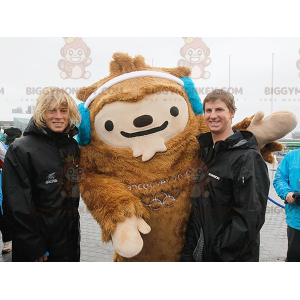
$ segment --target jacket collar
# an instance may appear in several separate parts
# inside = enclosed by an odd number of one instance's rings
[[[251,132],[247,131],[234,131],[234,134],[230,136],[225,140],[216,142],[214,149],[213,146],[213,141],[211,133],[200,134],[197,138],[200,145],[200,155],[201,159],[207,163],[207,166],[210,166],[214,161],[217,154],[228,149],[239,149],[250,148],[254,149],[259,150],[257,142],[255,136]]]
[[[251,148],[258,149],[258,145],[255,137],[251,132],[247,131],[243,131],[235,130],[233,135],[229,136],[226,140],[222,141],[219,141],[215,144],[215,148],[227,149],[228,148]],[[211,132],[207,132],[209,133],[202,134],[197,137],[199,143],[201,148],[213,147],[213,141]]]

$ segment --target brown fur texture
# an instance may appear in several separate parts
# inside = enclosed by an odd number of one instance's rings
[[[175,82],[165,79],[150,77],[141,77],[127,80],[113,86],[105,93],[98,96],[90,105],[91,133],[91,143],[81,148],[81,165],[85,171],[85,178],[80,182],[81,194],[83,199],[93,216],[102,228],[102,241],[108,242],[118,223],[134,215],[142,218],[151,226],[151,232],[142,236],[144,243],[142,251],[133,258],[124,258],[115,252],[114,261],[179,261],[185,240],[185,236],[192,205],[191,190],[198,183],[192,181],[188,174],[187,170],[199,167],[198,155],[199,147],[196,136],[209,130],[202,115],[195,116],[188,99],[186,92]],[[155,154],[149,161],[143,162],[140,157],[133,157],[131,149],[127,148],[123,149],[111,147],[103,142],[98,136],[95,130],[95,117],[105,104],[120,101],[136,102],[142,99],[145,95],[164,91],[172,91],[182,96],[187,101],[189,118],[186,128],[179,134],[166,142],[167,151]],[[77,97],[84,102],[97,88],[116,76],[126,73],[139,70],[154,70],[169,73],[179,78],[190,74],[189,69],[183,67],[173,68],[153,68],[145,64],[142,56],[131,57],[123,53],[115,53],[110,64],[110,75],[90,86],[79,89]],[[235,127],[241,129],[246,129],[249,123],[248,118]],[[273,148],[265,148],[266,158],[270,152]]]

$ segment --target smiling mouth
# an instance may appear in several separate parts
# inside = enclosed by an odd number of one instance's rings
[[[75,62],[77,62],[82,58],[80,57],[71,57],[70,59]]]
[[[129,133],[122,131],[120,132],[122,136],[126,137],[127,138],[131,138],[135,137],[148,135],[151,134],[164,130],[168,125],[168,121],[165,121],[161,126],[150,129],[149,130],[141,131],[133,133]]]

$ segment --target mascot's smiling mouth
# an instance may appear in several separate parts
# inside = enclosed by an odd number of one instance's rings
[[[129,133],[122,131],[120,132],[122,136],[126,137],[127,138],[131,138],[141,136],[152,134],[163,130],[168,126],[168,121],[165,121],[161,126],[157,127],[147,130],[133,133]]]

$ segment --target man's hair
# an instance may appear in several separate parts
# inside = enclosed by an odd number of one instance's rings
[[[33,115],[33,119],[35,123],[38,127],[46,127],[45,118],[45,114],[48,109],[52,109],[61,105],[66,105],[68,109],[69,119],[69,124],[70,128],[74,128],[76,125],[76,123],[80,123],[81,119],[78,108],[74,100],[68,93],[63,90],[59,88],[50,86],[44,89],[39,97],[38,97],[36,105],[34,109]]]
[[[225,103],[229,110],[231,112],[236,110],[234,96],[230,93],[224,90],[220,89],[215,89],[206,96],[203,102],[203,110],[205,113],[205,106],[206,102],[210,101],[214,101],[218,99],[222,100]]]

